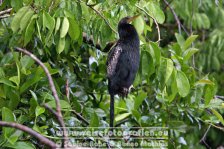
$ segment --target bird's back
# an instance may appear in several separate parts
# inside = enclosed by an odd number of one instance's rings
[[[107,63],[107,75],[109,82],[108,86],[109,92],[110,94],[114,95],[118,94],[122,96],[127,96],[129,89],[133,82],[139,66],[139,44],[133,44],[129,43],[129,41],[118,40],[117,44],[112,48],[108,56]]]

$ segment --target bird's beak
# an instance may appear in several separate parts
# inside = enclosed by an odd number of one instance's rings
[[[140,14],[136,15],[132,17],[131,17],[126,21],[129,23],[136,19],[139,15],[140,17]]]

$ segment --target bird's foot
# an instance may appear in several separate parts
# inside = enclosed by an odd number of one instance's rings
[[[129,90],[130,93],[132,91],[135,90],[134,86],[132,85],[131,85],[128,90]]]
[[[129,88],[122,88],[120,91],[119,97],[120,95],[122,98],[127,97],[129,92]]]

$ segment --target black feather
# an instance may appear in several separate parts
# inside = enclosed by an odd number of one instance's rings
[[[116,44],[110,51],[108,55],[107,62],[107,69],[108,87],[109,93],[111,97],[110,116],[110,127],[113,127],[114,111],[114,95],[118,94],[118,95],[126,98],[129,92],[129,89],[133,83],[137,72],[139,67],[140,56],[139,52],[140,48],[140,43],[138,35],[136,30],[133,25],[129,24],[128,21],[131,17],[126,17],[122,19],[121,20],[118,25],[118,31],[120,39],[118,40]]]

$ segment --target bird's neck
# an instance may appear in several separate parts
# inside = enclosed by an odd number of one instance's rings
[[[139,47],[140,45],[140,41],[138,35],[134,35],[136,36],[130,36],[120,37],[120,41],[125,42],[123,43],[128,43],[130,46],[135,47]]]
[[[118,30],[120,39],[121,41],[129,44],[132,46],[137,47],[139,47],[140,43],[137,31],[136,30],[133,25],[129,24],[122,24],[118,26]]]

